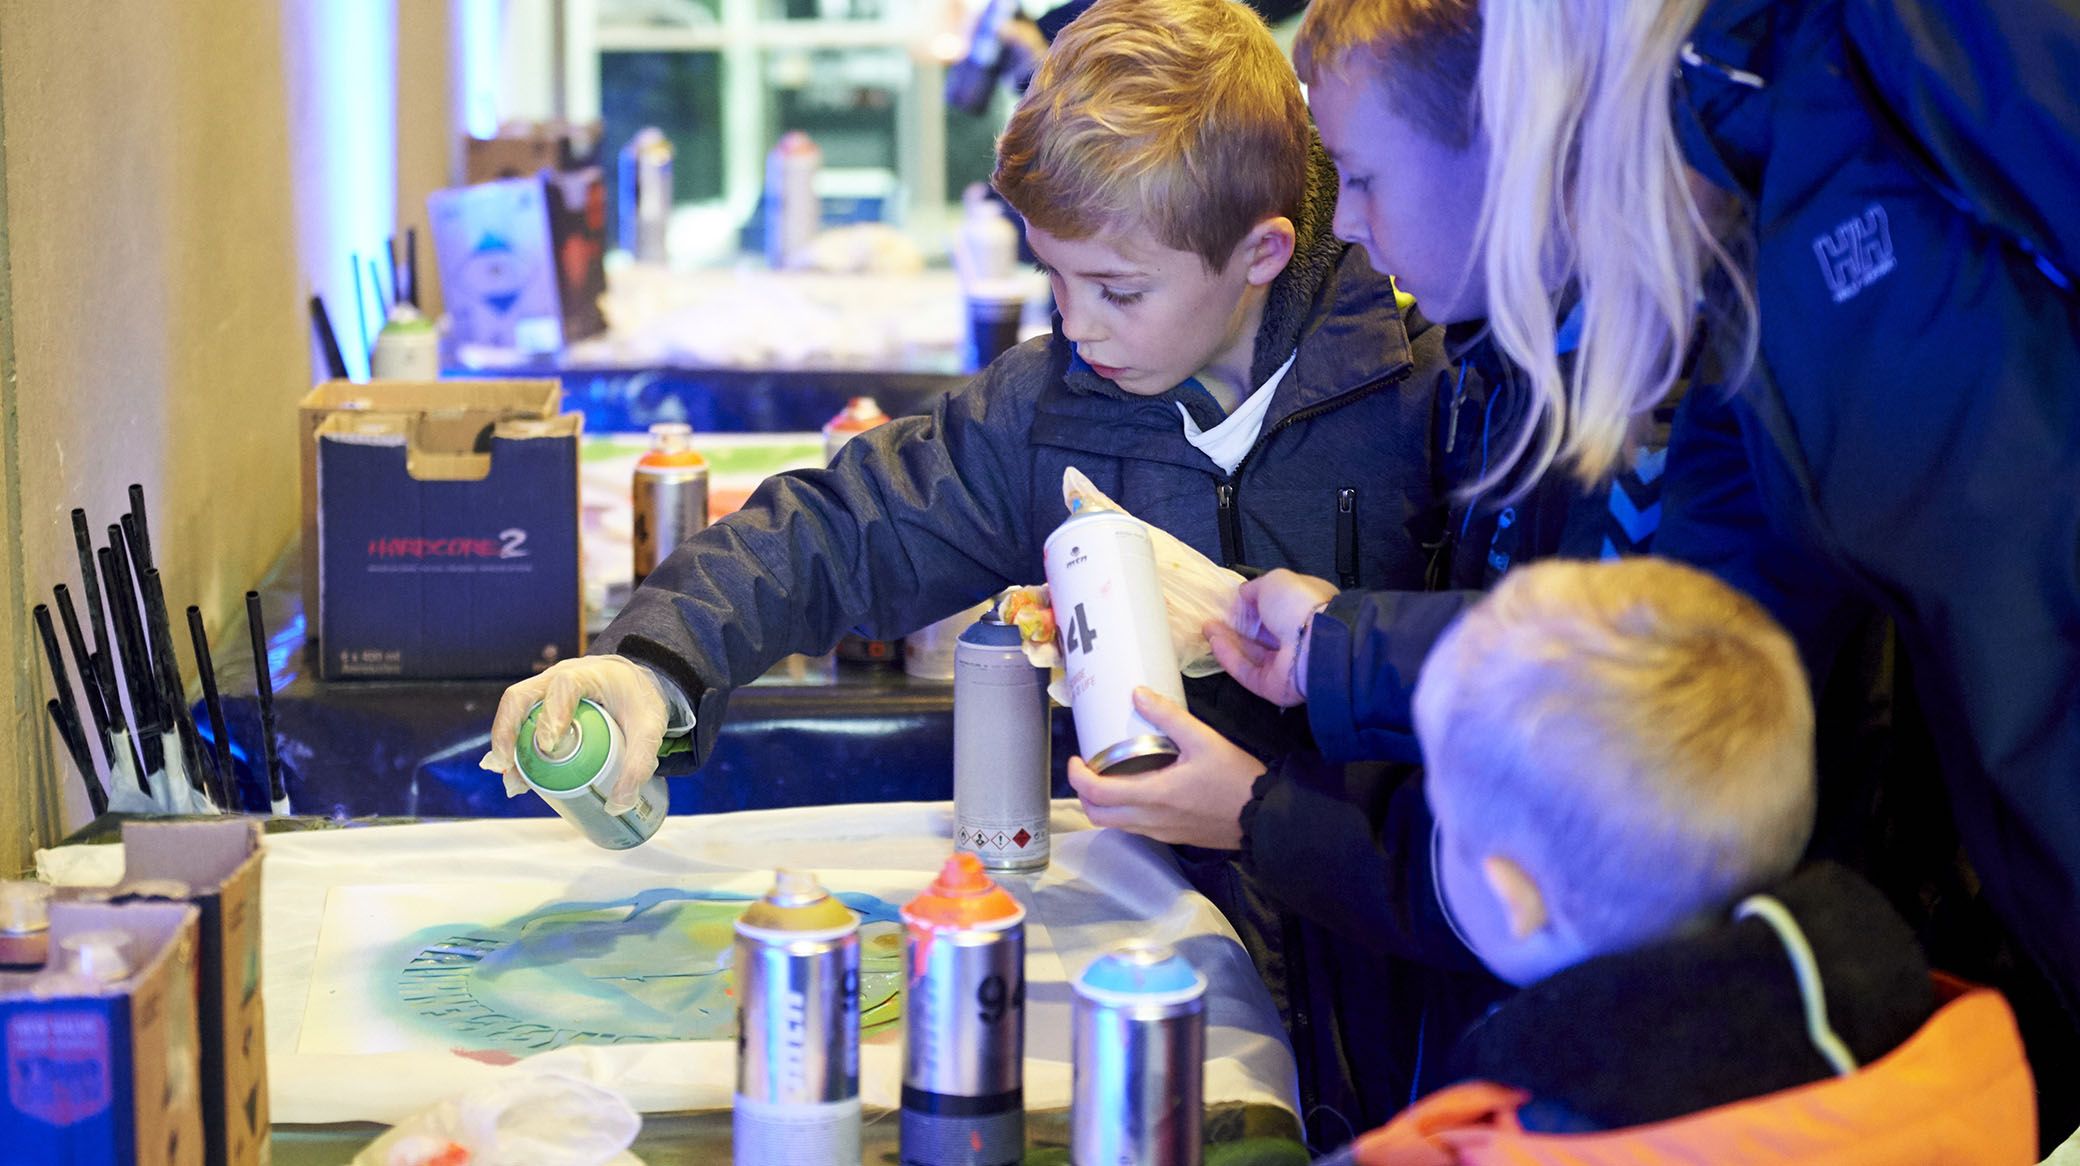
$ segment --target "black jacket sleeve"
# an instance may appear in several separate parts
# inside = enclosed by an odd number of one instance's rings
[[[592,652],[615,652],[657,669],[681,686],[695,710],[694,762],[704,762],[721,723],[729,689],[751,681],[789,653],[827,651],[846,630],[898,637],[990,595],[1039,567],[1028,559],[1029,474],[1024,450],[1033,387],[1047,357],[1038,343],[1002,357],[976,382],[941,399],[928,415],[898,419],[851,440],[826,469],[794,471],[764,481],[743,508],[685,542],[662,563],[592,646]]]
[[[1279,902],[1314,922],[1382,953],[1448,969],[1481,970],[1482,965],[1461,940],[1445,912],[1434,878],[1435,829],[1418,773],[1413,766],[1376,763],[1343,765],[1297,753],[1271,762],[1243,816],[1244,851],[1254,871]]]

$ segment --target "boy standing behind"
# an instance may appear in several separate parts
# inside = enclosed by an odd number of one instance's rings
[[[1822,864],[1794,873],[1814,822],[1813,712],[1794,645],[1757,605],[1704,573],[1651,558],[1596,564],[1551,561],[1517,569],[1443,636],[1422,668],[1414,711],[1439,833],[1440,891],[1465,940],[1494,972],[1524,988],[1469,1031],[1457,1050],[1456,1075],[1478,1080],[1434,1095],[1356,1143],[1349,1160],[1366,1166],[1500,1162],[2026,1163],[2035,1160],[2032,1086],[2010,1012],[1999,995],[1932,978],[1907,928],[1872,887],[1844,869]]]

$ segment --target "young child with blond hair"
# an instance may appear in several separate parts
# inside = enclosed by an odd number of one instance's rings
[[[1438,833],[1440,892],[1465,941],[1497,974],[1523,988],[1472,1028],[1455,1049],[1455,1085],[1359,1140],[1344,1160],[1365,1165],[1509,1162],[2025,1163],[2034,1160],[2034,1096],[2011,1013],[1999,995],[1932,976],[1909,931],[1874,888],[1839,866],[1798,867],[1814,819],[1813,710],[1795,647],[1758,605],[1701,571],[1644,558],[1598,564],[1552,561],[1518,569],[1447,631],[1424,664],[1414,702]]]
[[[1059,35],[1000,139],[995,186],[1030,225],[1027,238],[1053,284],[1055,331],[1004,353],[962,391],[850,441],[827,467],[771,477],[743,508],[677,547],[584,656],[511,687],[499,706],[485,767],[512,775],[515,732],[532,704],[545,701],[536,738],[553,743],[580,696],[601,701],[627,733],[615,800],[632,801],[666,733],[689,735],[696,764],[708,757],[729,694],[792,652],[824,652],[848,629],[891,638],[952,614],[1009,586],[1043,579],[1042,541],[1064,518],[1061,480],[1072,465],[1121,506],[1225,566],[1288,567],[1363,587],[1421,586],[1426,558],[1421,533],[1442,521],[1428,434],[1443,355],[1438,329],[1404,320],[1389,280],[1334,236],[1335,170],[1314,140],[1298,80],[1260,17],[1231,0],[1100,0]],[[1247,783],[1224,805],[1162,771],[1135,777],[1136,790],[1205,811],[1191,829],[1156,829],[1118,808],[1093,805],[1093,820],[1219,851],[1194,877],[1236,921],[1279,996],[1290,972],[1296,995],[1321,991],[1331,973],[1296,974],[1319,944],[1286,919],[1262,930],[1232,862]],[[1222,677],[1186,684],[1197,722],[1160,699],[1141,711],[1196,753],[1217,752],[1251,765],[1310,745],[1304,725]],[[1307,1106],[1353,1111],[1337,1024],[1365,1024],[1365,999],[1286,1002]]]

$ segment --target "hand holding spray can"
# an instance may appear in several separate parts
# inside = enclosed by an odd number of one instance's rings
[[[1141,523],[1123,512],[1082,505],[1045,540],[1043,552],[1047,581],[1063,648],[1062,659],[1079,745],[1087,765],[1096,774],[1130,775],[1162,768],[1177,759],[1178,746],[1133,710],[1132,692],[1145,685],[1183,707],[1186,699],[1167,620],[1151,539]]]
[[[734,959],[739,1045],[733,1112],[733,1157],[738,1166],[855,1166],[861,1161],[861,1105],[859,1095],[859,945],[857,916],[823,889],[812,873],[781,870],[768,894],[750,907],[736,925]]]
[[[523,779],[559,815],[577,827],[590,841],[609,849],[628,849],[654,836],[668,812],[669,792],[661,781],[645,781],[632,808],[616,813],[608,809],[607,796],[625,745],[620,728],[602,706],[586,698],[574,708],[571,724],[555,748],[545,753],[536,747],[535,731],[542,709],[538,703],[520,725],[515,746],[515,762]]]
[[[994,606],[959,636],[955,650],[954,730],[954,815],[956,848],[979,856],[983,867],[993,870],[1039,870],[1049,862],[1050,723],[1045,671],[1034,667],[1022,651],[1020,629],[1001,622]]]
[[[950,858],[932,885],[901,909],[906,928],[908,991],[904,1006],[906,1030],[899,1159],[908,1166],[1015,1166],[1023,1158],[1024,908],[987,875],[975,855],[959,852]]]
[[[651,425],[652,448],[637,462],[632,483],[633,519],[633,582],[637,586],[682,542],[708,525],[708,472],[706,460],[691,447],[691,427],[682,423],[660,423]]]
[[[1071,1163],[1077,1166],[1197,1166],[1202,1161],[1206,978],[1169,947],[1143,939],[1122,943],[1090,965],[1076,981],[1072,1036]]]

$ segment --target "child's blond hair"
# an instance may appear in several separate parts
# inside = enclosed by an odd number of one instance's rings
[[[1517,569],[1442,637],[1423,666],[1415,697],[1415,721],[1431,780],[1455,809],[1455,827],[1478,852],[1503,855],[1526,869],[1591,951],[1617,950],[1664,935],[1702,913],[1716,911],[1790,873],[1803,855],[1815,814],[1812,702],[1792,641],[1756,603],[1701,571],[1661,560],[1641,558],[1603,563],[1548,561]]]
[[[1165,247],[1197,253],[1211,270],[1221,270],[1247,233],[1265,218],[1298,215],[1306,184],[1311,127],[1296,76],[1259,16],[1235,0],[1099,0],[1058,35],[999,141],[993,185],[1032,226],[1069,240],[1136,230],[1150,231]]]
[[[1442,144],[1463,150],[1478,137],[1477,90],[1481,49],[1481,24],[1478,0],[1317,0],[1309,5],[1293,42],[1293,59],[1300,79],[1310,86],[1329,76],[1346,82],[1368,81],[1394,113]]]

